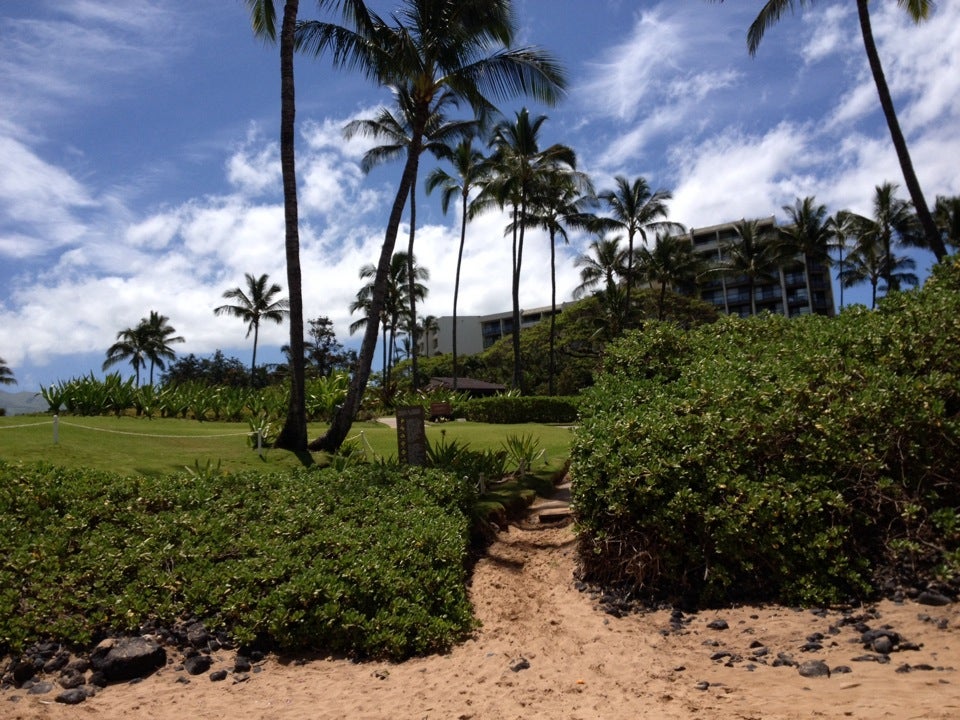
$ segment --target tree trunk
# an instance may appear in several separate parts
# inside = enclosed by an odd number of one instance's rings
[[[346,399],[336,412],[330,427],[325,434],[310,443],[310,449],[336,452],[345,440],[360,406],[369,377],[378,334],[378,325],[376,321],[384,307],[391,263],[402,215],[410,188],[417,176],[418,158],[423,135],[422,127],[414,129],[407,159],[388,222],[375,277],[370,308],[356,368],[349,385]]]
[[[867,0],[857,0],[857,6],[862,35],[871,71],[874,78],[880,101],[908,190],[923,231],[926,242],[938,261],[947,255],[945,246],[927,205],[914,169],[905,138],[900,127],[873,36]]]
[[[625,299],[625,316],[628,316],[630,311],[632,283],[633,281],[633,267],[634,245],[634,233],[632,229],[628,232],[628,250],[626,282]]]
[[[453,312],[452,343],[452,356],[453,390],[457,392],[458,386],[457,324],[458,300],[462,261],[462,257],[464,249],[468,207],[468,192],[466,186],[462,196],[462,211],[461,234],[456,267]]]
[[[286,267],[289,298],[290,396],[285,424],[276,441],[276,446],[297,452],[307,450],[307,431],[304,388],[305,378],[302,289],[299,249],[297,187],[295,167],[294,128],[295,119],[294,38],[299,0],[285,0],[280,41],[281,87],[281,114],[280,147],[284,199]]]
[[[409,322],[411,338],[411,387],[415,393],[418,389],[418,344],[416,320],[416,285],[414,255],[414,247],[416,220],[416,181],[410,187],[410,228],[408,246],[408,277],[409,309],[410,315]]]
[[[512,335],[511,339],[513,354],[513,387],[522,393],[522,373],[520,343],[520,318],[519,295],[520,271],[522,258],[523,224],[518,222],[518,218],[523,216],[523,207],[519,211],[515,204],[514,211],[512,298]]]
[[[555,330],[556,308],[556,289],[555,266],[555,232],[551,227],[550,234],[551,266],[551,311],[549,341],[549,366],[548,395],[552,397],[555,393]]]
[[[256,387],[256,377],[255,373],[258,342],[258,337],[259,323],[254,323],[254,337],[251,367],[250,383],[251,387]]]

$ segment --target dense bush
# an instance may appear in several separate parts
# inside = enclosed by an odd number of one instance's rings
[[[938,268],[922,291],[891,295],[874,311],[851,307],[837,318],[764,316],[745,320],[731,318],[688,332],[656,323],[608,348],[603,377],[589,394],[573,448],[574,500],[582,533],[580,551],[586,579],[623,585],[648,598],[708,604],[747,599],[774,599],[790,602],[827,602],[864,594],[892,572],[907,580],[954,577],[960,569],[960,486],[955,473],[960,464],[960,262]]]
[[[455,409],[457,415],[474,422],[502,424],[537,423],[572,423],[577,420],[580,401],[578,397],[548,397],[512,396],[505,395],[493,397],[476,398],[457,405]]]
[[[247,642],[257,640],[283,648],[320,648],[362,656],[396,658],[443,650],[465,637],[474,623],[466,595],[464,565],[468,544],[468,514],[476,500],[473,487],[439,471],[368,466],[287,474],[244,473],[228,477],[209,472],[160,478],[126,478],[103,473],[0,464],[0,641],[0,654],[48,637],[71,644],[87,644],[110,632],[133,631],[148,619],[171,624],[181,616],[193,614]]]

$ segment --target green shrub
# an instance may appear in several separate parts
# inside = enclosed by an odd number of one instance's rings
[[[147,620],[170,624],[186,613],[230,632],[239,642],[259,641],[282,649],[319,648],[356,655],[397,659],[446,649],[466,636],[474,625],[464,583],[469,530],[467,516],[476,501],[473,488],[452,476],[435,470],[364,465],[338,473],[331,470],[265,474],[250,472],[229,476],[205,471],[161,478],[125,478],[105,473],[0,464],[0,639],[0,653],[18,650],[34,640],[49,638],[76,645],[94,642],[108,632],[134,631]]]
[[[656,323],[608,348],[604,375],[588,394],[572,452],[575,504],[582,533],[580,551],[586,579],[624,585],[647,597],[710,604],[749,599],[812,603],[829,602],[869,593],[880,572],[897,571],[906,581],[958,573],[960,487],[954,470],[960,466],[960,263],[949,266],[940,266],[922,291],[891,295],[876,312],[854,307],[836,318],[763,316],[744,320],[731,318],[688,332]]]
[[[542,397],[496,396],[494,397],[476,398],[455,407],[455,412],[470,421],[501,424],[540,423],[573,423],[578,419],[579,397]]]

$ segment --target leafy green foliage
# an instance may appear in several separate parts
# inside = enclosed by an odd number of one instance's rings
[[[536,461],[541,459],[545,453],[545,449],[540,447],[539,440],[532,435],[508,435],[503,445],[506,455],[516,468],[515,473],[517,477],[522,477],[532,470]]]
[[[923,291],[890,295],[875,312],[853,307],[836,318],[763,316],[744,320],[729,317],[686,333],[674,326],[652,323],[607,349],[602,378],[588,395],[572,452],[575,503],[582,532],[581,551],[585,576],[598,582],[628,585],[649,598],[684,599],[701,605],[747,599],[776,599],[789,602],[829,602],[867,593],[880,571],[895,571],[910,578],[958,574],[960,486],[955,479],[960,462],[960,262],[938,266]]]
[[[470,421],[501,424],[532,423],[571,423],[577,420],[580,401],[575,397],[538,397],[505,395],[496,397],[475,398],[458,406],[460,414]]]
[[[475,626],[465,589],[468,520],[476,496],[470,486],[440,471],[367,465],[336,471],[223,474],[197,464],[197,472],[154,478],[124,478],[107,473],[0,463],[0,653],[14,651],[39,638],[52,638],[71,644],[88,644],[113,631],[132,631],[148,619],[171,624],[183,614],[193,614],[229,631],[241,642],[261,641],[283,649],[315,647],[356,655],[400,659],[411,655],[446,650]]]

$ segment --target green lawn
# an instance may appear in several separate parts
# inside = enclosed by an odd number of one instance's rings
[[[309,461],[286,451],[269,449],[260,457],[247,443],[248,425],[243,423],[202,422],[178,419],[150,419],[130,417],[60,417],[57,441],[55,445],[53,418],[45,415],[0,417],[0,458],[10,462],[30,462],[42,460],[67,467],[101,469],[128,475],[156,476],[182,471],[186,467],[219,467],[224,473],[260,468],[276,469],[297,467]],[[544,450],[543,462],[550,467],[560,467],[568,456],[573,434],[569,428],[534,424],[504,425],[454,422],[427,426],[428,442],[435,443],[445,434],[448,442],[455,440],[475,450],[498,449],[509,435],[533,435]],[[379,422],[354,423],[349,439],[379,457],[392,458],[398,453],[396,431]],[[320,435],[327,429],[321,424],[311,424],[308,431],[311,439]],[[313,461],[326,462],[324,454],[314,454]]]

